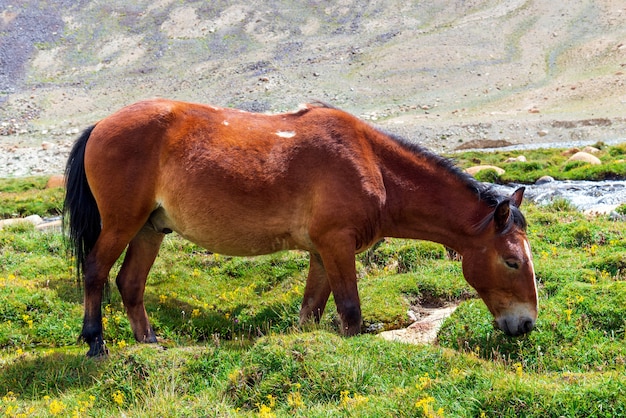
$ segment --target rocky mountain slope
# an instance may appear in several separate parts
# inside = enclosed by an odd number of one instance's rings
[[[261,0],[245,1],[115,0],[101,1],[73,0],[0,0],[0,149],[4,153],[51,143],[61,155],[78,131],[132,101],[158,96],[264,112],[292,110],[300,103],[315,99],[325,101],[442,152],[467,144],[490,145],[489,139],[514,144],[626,138],[626,86],[626,1],[611,0],[542,1],[508,0],[361,1],[353,0],[323,1]]]

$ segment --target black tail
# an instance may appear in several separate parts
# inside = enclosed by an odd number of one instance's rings
[[[66,191],[63,209],[63,227],[65,231],[69,225],[69,236],[71,252],[75,259],[77,276],[79,281],[83,270],[85,259],[94,246],[101,230],[101,220],[97,205],[86,178],[84,162],[84,155],[87,142],[95,125],[86,129],[74,144],[69,156],[65,171],[66,183]]]

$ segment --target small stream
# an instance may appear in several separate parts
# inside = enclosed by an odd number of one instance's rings
[[[608,180],[606,181],[551,181],[540,184],[528,185],[523,185],[526,189],[524,196],[526,200],[531,201],[539,205],[548,205],[556,199],[565,199],[579,210],[587,212],[610,213],[619,205],[626,203],[626,180]],[[505,147],[483,149],[479,151],[488,152],[519,151],[536,149],[557,148],[583,148],[587,146],[593,146],[595,142],[584,140],[579,141],[573,141],[553,143],[525,144],[518,144]],[[516,184],[494,186],[504,194],[509,194],[522,185]],[[602,141],[607,145],[614,145],[626,142],[626,137]]]
[[[526,190],[524,195],[525,199],[533,202],[539,205],[544,205],[549,204],[556,199],[564,199],[568,201],[579,210],[587,212],[610,213],[619,205],[626,203],[626,181],[622,180],[609,180],[605,181],[552,181],[541,184],[529,185],[524,185]],[[495,186],[502,192],[506,194],[510,194],[521,185],[513,184],[503,186]]]

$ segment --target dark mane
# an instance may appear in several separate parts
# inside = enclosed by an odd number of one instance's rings
[[[485,203],[490,207],[495,208],[499,203],[511,197],[500,194],[494,187],[489,184],[480,182],[457,166],[454,160],[441,156],[422,146],[414,142],[409,141],[404,138],[391,134],[385,132],[384,134],[399,144],[405,149],[413,153],[418,154],[440,167],[463,182],[469,190],[476,194],[477,198]],[[525,230],[527,226],[526,218],[515,205],[511,205],[512,223]],[[491,217],[484,222],[486,223],[491,220]]]
[[[373,129],[390,138],[410,152],[420,155],[460,180],[464,183],[466,187],[476,195],[478,199],[494,209],[500,202],[511,198],[500,193],[489,184],[480,182],[457,166],[454,160],[439,155],[425,147],[394,134],[384,131],[377,127],[370,125]],[[527,227],[526,219],[519,209],[515,205],[511,205],[511,226],[515,225],[525,230]],[[315,100],[308,104],[314,108],[323,108],[340,110],[333,106],[319,100]],[[491,219],[493,215],[480,224],[485,226]]]

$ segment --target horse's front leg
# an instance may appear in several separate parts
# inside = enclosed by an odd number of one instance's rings
[[[308,276],[306,282],[302,306],[300,312],[300,324],[302,325],[311,320],[319,322],[326,306],[331,290],[327,274],[319,254],[315,253],[310,253],[310,266]]]
[[[336,236],[331,237],[323,244],[317,246],[328,278],[328,282],[333,294],[340,320],[342,333],[347,336],[352,336],[360,333],[362,320],[360,302],[357,285],[355,262],[355,241],[347,234],[344,238]]]

